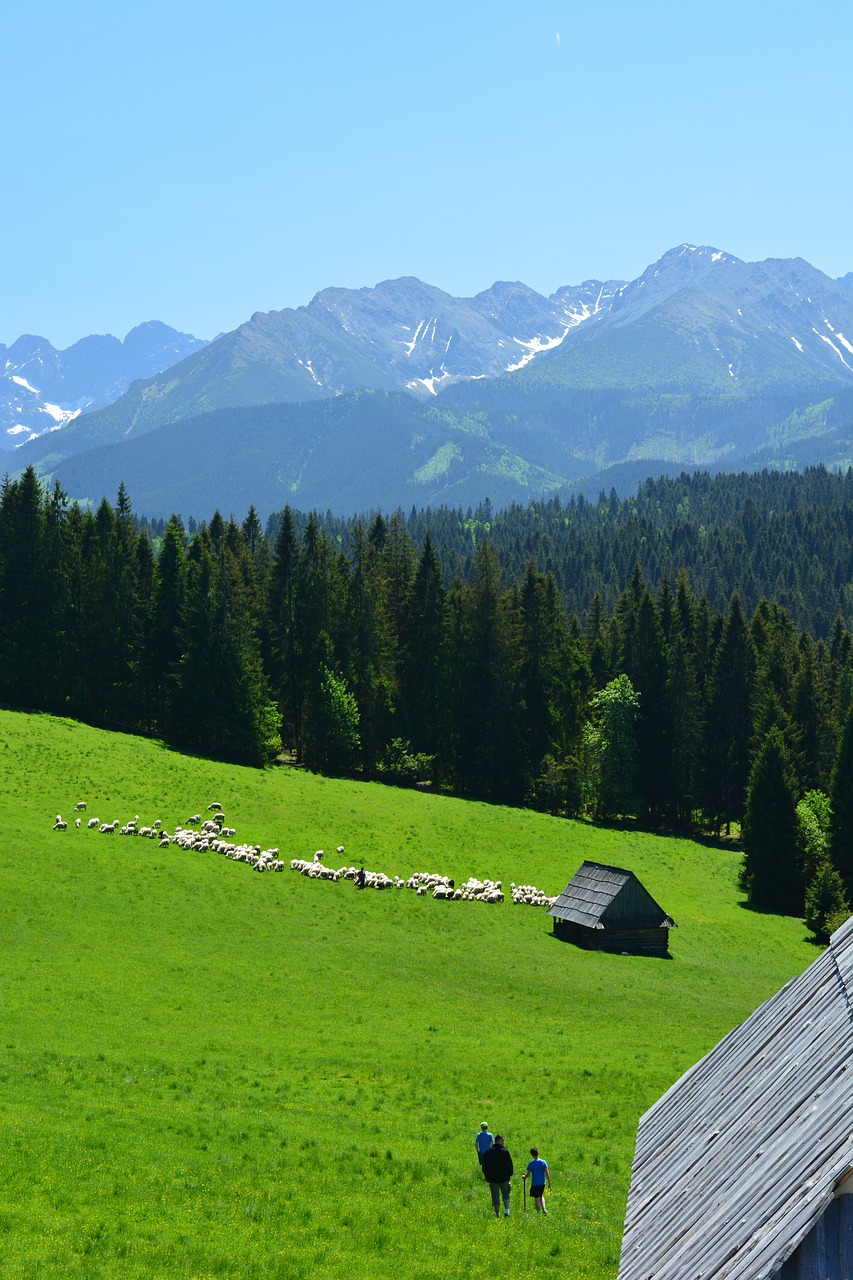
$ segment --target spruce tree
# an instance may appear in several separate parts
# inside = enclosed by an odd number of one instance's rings
[[[447,627],[446,594],[442,581],[441,567],[428,532],[404,610],[404,637],[401,658],[401,682],[404,723],[414,751],[437,757],[447,746],[448,694],[445,670]]]
[[[705,756],[705,813],[715,829],[742,820],[749,777],[752,730],[752,700],[755,669],[755,653],[747,628],[739,596],[734,594],[719,644],[716,649],[708,701]]]
[[[149,656],[155,688],[154,724],[162,731],[167,731],[171,718],[171,702],[177,666],[181,656],[180,630],[182,623],[186,586],[185,532],[178,518],[172,515],[165,529],[155,571],[153,598],[150,617]]]
[[[635,631],[632,669],[628,673],[639,699],[639,712],[636,727],[636,734],[639,756],[637,784],[638,793],[648,819],[654,824],[659,823],[672,802],[672,728],[668,696],[668,653],[661,623],[651,593],[646,590],[640,603]]]
[[[753,905],[784,914],[802,915],[804,907],[804,888],[800,872],[797,845],[796,801],[789,778],[790,768],[783,737],[779,729],[774,727],[769,732],[754,762],[750,773],[743,830],[744,855],[741,874],[741,883]]]
[[[848,900],[853,902],[853,704],[850,705],[844,722],[832,776],[830,792],[831,806],[831,818],[829,848],[830,859],[842,878]]]
[[[285,506],[279,523],[269,580],[269,598],[267,608],[272,689],[282,715],[285,745],[293,746],[299,757],[302,738],[302,707],[304,686],[296,611],[297,597],[298,546],[293,515],[290,506]]]

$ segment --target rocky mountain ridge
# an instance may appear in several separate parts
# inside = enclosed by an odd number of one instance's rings
[[[46,338],[24,334],[8,347],[0,343],[0,450],[7,449],[71,423],[83,412],[96,410],[117,400],[135,380],[153,376],[206,345],[202,340],[180,333],[159,321],[151,321],[133,328],[122,341],[110,335],[89,335],[64,350],[57,350]]]
[[[19,468],[31,462],[45,479],[59,477],[71,496],[96,501],[124,479],[148,513],[207,514],[240,498],[267,512],[285,503],[347,512],[379,506],[476,505],[484,496],[502,504],[611,478],[690,468],[849,466],[853,461],[853,273],[833,281],[801,259],[749,263],[711,247],[680,245],[631,282],[586,282],[543,297],[523,284],[500,282],[473,298],[458,299],[412,278],[384,282],[372,289],[322,291],[305,308],[260,314],[159,374],[136,382],[118,400],[16,450]]]

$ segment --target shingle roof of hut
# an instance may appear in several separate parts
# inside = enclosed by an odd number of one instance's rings
[[[673,927],[674,923],[647,891],[634,874],[629,870],[585,860],[547,914],[591,929],[622,928],[628,919],[636,926],[646,928]]]
[[[832,938],[829,948],[800,976],[787,984],[671,1087],[640,1121],[623,1241],[620,1280],[756,1280],[775,1275],[829,1208],[837,1182],[853,1167],[853,917]]]

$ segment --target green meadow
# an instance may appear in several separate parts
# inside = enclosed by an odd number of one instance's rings
[[[179,754],[161,744],[44,716],[0,712],[0,1274],[4,1277],[254,1278],[562,1276],[614,1280],[638,1118],[679,1075],[817,954],[800,921],[749,912],[737,892],[738,851],[375,785],[324,779],[288,767],[259,772]],[[555,940],[541,908],[436,902],[407,890],[358,893],[350,883],[313,882],[289,870],[261,875],[227,859],[85,829],[85,818],[162,820],[168,830],[218,799],[239,839],[278,847],[284,860],[345,845],[344,861],[403,876],[419,870],[537,884],[549,894],[561,891],[584,857],[630,867],[676,921],[669,960],[591,954]],[[482,1119],[505,1134],[517,1169],[511,1219],[494,1219],[473,1142]],[[534,1142],[550,1164],[554,1187],[547,1219],[523,1213],[520,1175]],[[89,804],[81,831],[72,825],[76,800]],[[51,830],[57,812],[70,822],[65,833]]]

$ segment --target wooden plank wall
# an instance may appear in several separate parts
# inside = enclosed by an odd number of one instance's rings
[[[770,1280],[849,1280],[853,1273],[853,1195],[848,1194],[832,1200],[824,1213],[797,1249],[780,1270],[774,1272]]]
[[[590,929],[572,922],[554,918],[554,934],[585,949],[621,953],[660,955],[668,955],[668,929],[660,927],[652,929]]]

